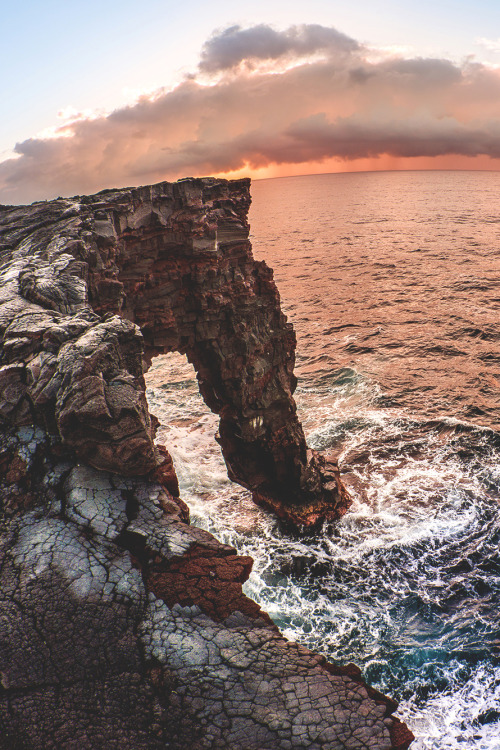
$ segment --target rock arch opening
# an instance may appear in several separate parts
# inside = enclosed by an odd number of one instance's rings
[[[150,413],[159,420],[155,438],[158,444],[168,446],[179,484],[181,497],[187,502],[192,497],[204,497],[228,482],[227,471],[219,446],[215,439],[218,427],[218,418],[206,405],[200,394],[194,368],[188,361],[186,356],[175,352],[154,357],[150,367],[145,375],[147,399]],[[237,486],[231,483],[232,489]]]

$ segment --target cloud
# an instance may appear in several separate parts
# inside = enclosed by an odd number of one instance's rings
[[[482,37],[476,39],[476,44],[483,47],[489,51],[496,52],[500,52],[500,38],[492,39]]]
[[[143,96],[135,103],[107,114],[65,113],[66,118],[47,135],[29,139],[15,146],[16,158],[0,162],[0,201],[9,203],[91,192],[107,187],[140,184],[192,175],[221,174],[285,164],[291,174],[297,166],[334,159],[342,160],[458,156],[500,158],[500,72],[472,60],[460,65],[441,59],[377,55],[334,29],[314,25],[294,27],[282,32],[261,25],[246,30],[236,25],[211,37],[202,50],[199,74],[189,77],[174,89]]]
[[[337,156],[346,159],[372,158],[384,153],[403,158],[420,157],[432,157],[453,154],[472,156],[488,153],[495,158],[500,158],[500,122],[495,127],[471,129],[451,117],[437,119],[424,115],[414,115],[398,120],[382,117],[369,119],[356,116],[340,118],[335,122],[329,122],[324,115],[317,115],[291,125],[288,132],[308,160],[320,160],[329,157],[334,151]]]
[[[361,49],[359,43],[333,28],[314,24],[293,26],[285,31],[277,31],[267,25],[261,24],[245,29],[235,25],[213,35],[205,44],[202,50],[199,68],[202,72],[214,73],[234,68],[244,62],[250,67],[258,61],[264,61],[307,57],[321,52],[330,56],[349,55]]]

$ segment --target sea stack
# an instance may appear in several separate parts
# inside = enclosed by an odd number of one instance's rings
[[[274,748],[406,750],[413,736],[392,714],[397,704],[364,684],[356,667],[339,667],[283,638],[266,614],[240,590],[253,562],[190,524],[168,451],[154,443],[155,421],[148,412],[143,373],[156,354],[173,351],[185,353],[196,369],[201,395],[221,420],[218,435],[230,478],[251,490],[255,500],[292,525],[308,527],[339,518],[350,505],[335,462],[308,449],[293,400],[295,335],[281,310],[271,269],[253,259],[248,234],[249,180],[189,179],[0,209],[0,325],[2,340],[0,367],[0,525],[0,750],[185,748],[243,750]]]

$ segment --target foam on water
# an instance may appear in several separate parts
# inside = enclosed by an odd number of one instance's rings
[[[500,732],[498,696],[500,673],[497,659],[500,634],[495,616],[500,599],[500,570],[499,451],[491,447],[490,433],[454,420],[425,424],[409,419],[395,410],[379,407],[380,389],[355,371],[333,373],[328,382],[302,382],[297,398],[304,415],[311,446],[339,452],[354,505],[340,523],[308,537],[284,535],[275,519],[253,505],[248,492],[229,482],[215,437],[217,418],[209,413],[198,394],[193,369],[176,354],[157,359],[148,378],[150,408],[162,421],[158,438],[171,449],[181,486],[181,494],[190,506],[193,521],[255,559],[254,568],[244,590],[268,612],[287,637],[322,652],[334,661],[358,663],[370,683],[402,700],[400,714],[418,735],[417,750],[498,750]]]
[[[494,668],[481,666],[474,673],[460,688],[435,695],[428,699],[424,713],[411,700],[403,701],[400,705],[398,714],[413,728],[416,738],[412,747],[416,750],[464,750],[469,747],[478,750],[492,750],[499,747],[500,687],[500,671]]]

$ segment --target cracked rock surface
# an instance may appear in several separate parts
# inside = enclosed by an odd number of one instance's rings
[[[201,529],[191,527],[167,450],[154,444],[154,424],[145,402],[143,368],[155,353],[176,349],[186,352],[196,366],[203,396],[221,418],[220,439],[231,476],[255,491],[256,498],[293,522],[338,516],[348,505],[335,465],[307,451],[292,399],[294,335],[283,317],[269,268],[252,260],[247,236],[248,182],[205,179],[16,207],[0,207],[0,424],[0,750],[196,749],[260,750],[276,748],[406,750],[413,736],[392,714],[397,704],[364,684],[355,666],[339,667],[282,637],[265,612],[241,593],[253,562]]]

